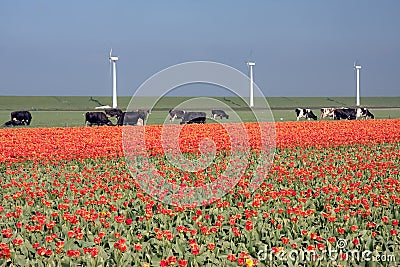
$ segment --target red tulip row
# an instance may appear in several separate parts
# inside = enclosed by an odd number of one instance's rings
[[[107,157],[112,158],[120,157],[124,155],[122,140],[132,138],[141,144],[141,140],[136,140],[134,136],[143,136],[147,153],[154,155],[164,153],[165,146],[162,145],[162,131],[171,127],[176,127],[180,131],[179,138],[179,146],[183,152],[192,152],[198,149],[199,142],[207,137],[213,140],[217,149],[231,149],[231,137],[236,134],[228,132],[222,125],[216,124],[191,125],[181,126],[177,125],[157,126],[136,127],[128,131],[129,137],[123,137],[124,130],[120,127],[42,128],[0,129],[0,162],[18,162],[28,160],[52,160]],[[245,123],[244,128],[249,137],[239,137],[247,139],[252,148],[260,148],[261,142],[259,125],[268,130],[268,142],[279,148],[302,147],[327,147],[344,145],[395,142],[400,141],[400,119],[394,120],[377,120],[302,122],[286,122],[266,125],[266,123]]]

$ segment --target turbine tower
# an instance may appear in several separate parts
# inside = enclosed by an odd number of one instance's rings
[[[112,106],[113,108],[117,108],[117,88],[116,71],[116,61],[120,60],[119,59],[118,57],[114,56],[112,56],[112,48],[111,48],[109,57],[110,63],[111,65],[112,63],[112,72],[113,76],[112,81],[113,95]]]
[[[255,62],[253,62],[249,61],[248,63],[247,61],[247,64],[250,68],[250,93],[249,106],[252,107],[254,106],[254,97],[253,80],[253,66],[255,66]]]
[[[357,64],[357,62],[354,63],[354,68],[356,71],[356,105],[357,107],[360,106],[360,75],[361,65]]]

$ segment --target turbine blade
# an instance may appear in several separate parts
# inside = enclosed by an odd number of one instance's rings
[[[249,61],[252,61],[253,51],[253,49],[251,49],[249,55]]]
[[[109,72],[110,77],[112,77],[112,62],[110,58],[109,63],[109,67],[110,65]]]

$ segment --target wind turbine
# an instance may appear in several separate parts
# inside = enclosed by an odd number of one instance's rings
[[[117,108],[117,88],[116,71],[116,61],[120,60],[119,59],[118,57],[114,56],[112,56],[112,48],[111,48],[109,56],[109,60],[112,65],[113,70],[112,71],[113,77],[112,81],[113,93],[112,107],[115,108]]]
[[[255,66],[255,62],[250,61],[246,63],[249,66],[250,70],[250,93],[249,106],[252,107],[254,106],[254,96],[253,79],[253,67]]]
[[[357,64],[357,60],[355,63],[354,61],[354,68],[356,71],[356,105],[357,107],[360,106],[360,75],[361,65]]]

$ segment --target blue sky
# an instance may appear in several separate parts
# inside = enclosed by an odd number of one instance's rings
[[[292,0],[264,1],[116,1],[36,1],[2,0],[0,5],[0,95],[110,95],[112,91],[108,55],[110,47],[121,60],[117,63],[118,95],[131,95],[151,75],[169,66],[188,61],[207,60],[223,63],[247,73],[246,61],[250,59],[256,61],[254,80],[267,96],[355,96],[355,76],[352,63],[357,59],[363,67],[361,74],[361,96],[400,96],[400,0],[346,0],[324,1],[319,0],[299,1]]]

